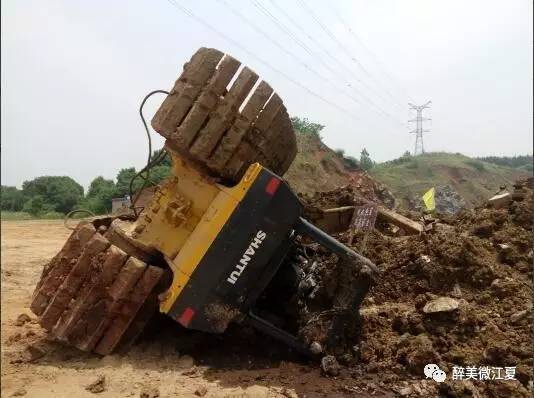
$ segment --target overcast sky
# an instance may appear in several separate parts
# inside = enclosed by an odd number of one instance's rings
[[[414,137],[407,128],[408,102],[419,104],[432,100],[431,108],[425,115],[433,119],[425,136],[425,150],[460,152],[470,155],[508,155],[532,153],[532,0],[410,0],[336,1],[302,0],[267,0],[227,0],[48,1],[2,0],[2,137],[1,184],[21,186],[23,181],[42,175],[69,175],[86,187],[98,175],[113,179],[120,168],[131,166],[142,167],[146,160],[147,140],[137,113],[140,101],[150,90],[171,88],[185,61],[201,46],[214,47],[232,55],[255,70],[279,92],[291,114],[325,124],[324,141],[333,148],[344,148],[347,154],[357,156],[364,146],[376,161],[392,159],[413,148]],[[178,9],[181,4],[216,30],[211,30]],[[146,109],[149,119],[163,98],[152,98]],[[236,8],[249,22],[269,35],[265,37],[232,12]],[[276,24],[261,10],[261,6],[276,18]],[[155,147],[164,143],[154,132]]]

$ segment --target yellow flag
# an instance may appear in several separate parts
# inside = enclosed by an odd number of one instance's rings
[[[432,188],[427,191],[423,196],[422,198],[424,202],[427,209],[427,210],[432,211],[435,209],[435,190],[433,186]]]

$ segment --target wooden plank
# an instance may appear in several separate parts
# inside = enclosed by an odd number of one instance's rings
[[[135,285],[143,273],[147,264],[131,256],[123,266],[110,288],[105,290],[101,299],[88,309],[84,315],[86,323],[84,326],[84,333],[77,333],[73,331],[69,336],[69,342],[78,348],[85,351],[91,351],[98,342],[120,310],[123,301],[128,295],[130,291]]]
[[[273,90],[265,81],[261,81],[257,88],[245,106],[242,113],[235,119],[234,123],[226,135],[222,138],[221,142],[207,163],[208,167],[216,171],[220,171],[231,157],[241,142],[244,136],[253,123],[258,117],[266,102],[272,94]]]
[[[133,320],[139,310],[162,276],[164,270],[153,266],[149,266],[125,299],[116,318],[114,318],[112,322],[93,351],[102,355],[109,355],[119,343],[126,330]]]
[[[87,311],[99,301],[101,300],[107,289],[111,284],[124,264],[128,256],[125,252],[115,246],[111,246],[104,254],[100,270],[92,270],[89,280],[84,286],[84,289],[73,304],[71,310],[61,318],[54,328],[53,333],[55,337],[61,340],[67,340],[68,336],[77,331],[85,331],[85,325],[87,321],[84,316]]]
[[[235,81],[229,91],[219,103],[216,109],[212,112],[206,125],[198,134],[190,150],[191,154],[201,159],[207,159],[219,142],[224,133],[230,128],[235,118],[239,112],[239,108],[253,87],[258,78],[257,74],[246,66],[240,73]]]
[[[69,273],[76,262],[84,247],[90,239],[96,232],[95,227],[89,223],[80,226],[72,233],[61,250],[50,262],[44,270],[40,280],[33,294],[32,301],[29,308],[37,315],[41,315],[48,305],[50,300]]]
[[[170,92],[154,116],[151,123],[153,128],[164,137],[170,137],[188,112],[191,106],[201,91],[204,85],[214,73],[217,65],[224,54],[217,50],[209,48],[200,48],[184,66],[183,71]]]
[[[52,329],[73,298],[77,297],[78,289],[82,284],[91,266],[91,260],[101,252],[107,249],[109,245],[109,241],[99,234],[95,234],[88,243],[74,266],[59,288],[40,318],[39,322],[42,327],[48,330]]]
[[[195,102],[190,111],[183,121],[170,138],[174,145],[182,149],[188,149],[207,119],[212,109],[216,107],[227,86],[237,71],[240,65],[239,61],[230,56],[226,55],[217,69],[213,77]]]
[[[379,205],[378,208],[378,217],[383,220],[395,225],[410,233],[414,233],[418,234],[424,231],[424,226],[420,223],[412,220],[384,207]]]

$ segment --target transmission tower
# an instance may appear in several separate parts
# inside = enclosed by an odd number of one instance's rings
[[[423,129],[423,121],[429,121],[432,119],[422,117],[422,113],[425,108],[430,108],[431,100],[426,103],[418,106],[413,104],[409,103],[410,109],[416,110],[417,114],[416,118],[408,121],[411,122],[415,122],[416,126],[415,130],[410,131],[410,133],[415,133],[416,137],[414,151],[414,156],[421,153],[424,153],[423,134],[424,132],[428,132],[430,130]]]

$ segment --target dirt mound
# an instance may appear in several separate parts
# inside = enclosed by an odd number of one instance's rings
[[[445,396],[528,396],[528,388],[532,389],[533,356],[532,335],[533,310],[532,225],[534,206],[533,191],[524,182],[515,187],[522,193],[508,207],[501,209],[480,208],[464,212],[444,223],[438,223],[431,232],[419,236],[389,237],[375,230],[368,237],[365,254],[381,268],[381,276],[364,302],[361,313],[363,319],[360,342],[351,353],[353,366],[367,372],[383,374],[393,373],[395,381],[424,378],[423,367],[431,362],[437,364],[448,374],[448,380],[439,386],[439,393]],[[454,366],[467,368],[474,366],[515,367],[515,381],[492,380],[469,383],[450,380]],[[339,190],[332,194],[323,195],[321,205],[350,205],[346,190]],[[436,395],[438,383],[433,383],[420,394],[415,396]],[[361,233],[356,235],[353,247],[357,250],[363,237]],[[337,236],[341,241],[345,241],[348,233]],[[333,272],[325,268],[326,275]]]
[[[390,203],[392,207],[395,201],[392,194],[388,191],[386,187],[373,179],[364,171],[347,162],[345,158],[327,146],[316,137],[296,132],[298,153],[292,164],[284,176],[294,191],[300,194],[313,195],[319,192],[328,192],[349,186],[365,193],[369,192],[382,198],[383,202]]]

